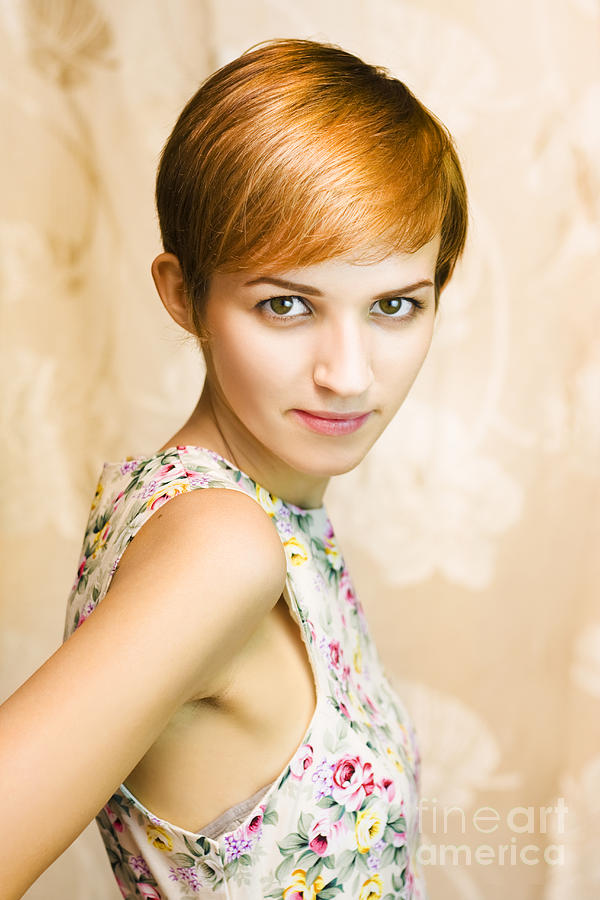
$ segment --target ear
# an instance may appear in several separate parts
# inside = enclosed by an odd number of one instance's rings
[[[176,323],[190,333],[195,334],[187,304],[181,267],[178,258],[172,253],[163,252],[154,259],[151,266],[151,272],[157,291],[166,310]]]

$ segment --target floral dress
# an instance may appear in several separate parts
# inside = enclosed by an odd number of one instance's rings
[[[313,717],[294,756],[238,826],[214,838],[187,830],[154,815],[121,783],[96,818],[120,890],[124,898],[272,900],[402,900],[426,900],[426,891],[418,860],[419,754],[411,719],[385,675],[324,506],[304,510],[273,495],[214,451],[188,445],[174,447],[153,456],[104,464],[92,505],[76,578],[68,602],[64,639],[88,617],[104,596],[127,544],[153,513],[174,496],[200,488],[228,488],[249,493],[271,517],[279,533],[287,557],[286,600],[303,638],[315,680],[317,702]]]

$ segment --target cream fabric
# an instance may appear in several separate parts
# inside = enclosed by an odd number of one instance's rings
[[[472,223],[466,256],[444,296],[431,352],[404,407],[359,469],[332,482],[325,498],[387,669],[416,721],[423,755],[423,841],[431,853],[426,875],[431,897],[446,900],[589,900],[600,895],[600,611],[598,602],[600,338],[598,324],[600,153],[600,7],[597,0],[509,0],[505,3],[384,0],[257,0],[185,0],[118,3],[114,0],[1,0],[0,256],[2,425],[0,694],[6,697],[57,648],[95,478],[102,462],[156,449],[184,422],[199,394],[203,373],[197,356],[161,308],[148,269],[160,246],[153,208],[153,179],[160,149],[184,102],[207,74],[258,40],[285,35],[332,41],[394,71],[447,123],[457,140],[470,192]],[[118,896],[93,824],[26,894],[28,900],[108,900]],[[559,815],[540,812],[561,802],[568,807],[561,833]],[[441,864],[442,844],[451,848]]]

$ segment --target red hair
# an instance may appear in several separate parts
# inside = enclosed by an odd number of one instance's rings
[[[464,248],[468,220],[466,188],[452,137],[442,123],[398,79],[334,45],[305,40],[284,39],[265,42],[241,55],[209,77],[184,107],[163,150],[157,174],[156,202],[164,250],[178,256],[194,326],[201,335],[203,305],[211,273],[249,269],[274,272],[317,263],[353,250],[368,259],[392,252],[417,250],[440,232],[441,242],[435,276],[436,302]]]

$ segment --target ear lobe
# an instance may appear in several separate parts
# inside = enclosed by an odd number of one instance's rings
[[[178,258],[172,253],[163,252],[154,259],[151,266],[151,273],[158,293],[165,308],[174,321],[189,332],[195,334],[190,317],[182,272]]]

